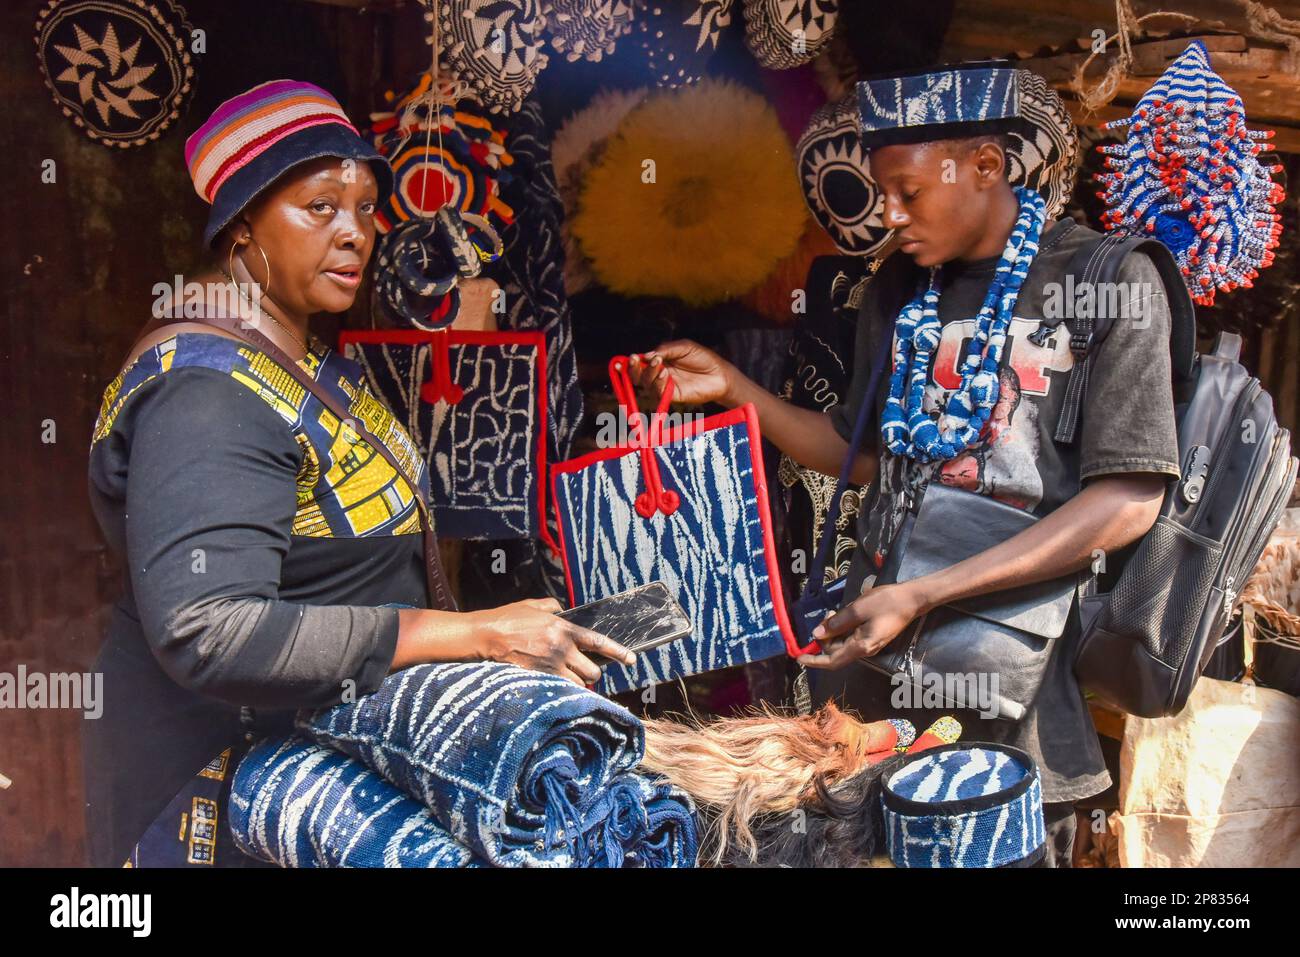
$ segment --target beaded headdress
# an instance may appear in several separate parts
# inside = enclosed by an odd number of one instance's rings
[[[1106,157],[1107,172],[1096,177],[1104,189],[1098,194],[1108,208],[1101,218],[1105,229],[1125,235],[1152,235],[1172,250],[1196,303],[1211,306],[1216,290],[1227,292],[1239,286],[1251,286],[1260,269],[1271,264],[1281,230],[1281,218],[1274,208],[1285,196],[1271,174],[1282,169],[1260,161],[1259,155],[1273,131],[1248,131],[1242,99],[1211,67],[1205,45],[1194,40],[1140,100],[1131,116],[1106,125],[1110,128],[1128,127],[1124,144],[1097,147]]]

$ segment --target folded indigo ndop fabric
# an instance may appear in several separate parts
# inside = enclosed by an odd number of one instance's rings
[[[352,756],[422,804],[457,841],[494,866],[691,866],[694,862],[695,834],[690,800],[682,791],[664,790],[630,776],[644,753],[644,731],[633,714],[602,696],[555,676],[495,662],[420,665],[389,676],[375,693],[356,702],[299,716],[298,729],[316,742]],[[646,842],[661,842],[665,853],[653,854]],[[655,822],[672,834],[651,832]]]
[[[229,813],[234,843],[247,854],[286,868],[443,868],[487,866],[439,825],[427,809],[355,760],[343,754],[299,738],[261,741],[239,763],[232,786]]]

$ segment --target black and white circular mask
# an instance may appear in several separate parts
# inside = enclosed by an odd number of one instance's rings
[[[814,113],[796,146],[796,161],[800,182],[810,210],[841,252],[851,255],[872,256],[888,242],[890,232],[883,224],[883,196],[870,176],[867,153],[862,144],[855,96],[850,95],[820,108]]]
[[[1076,183],[1079,149],[1079,139],[1077,130],[1060,96],[1040,75],[1027,70],[1018,70],[1021,115],[1028,122],[1028,134],[1011,133],[1012,144],[1008,153],[1008,178],[1013,185],[1025,185],[1037,191],[1044,198],[1048,218],[1058,216],[1068,203]]]

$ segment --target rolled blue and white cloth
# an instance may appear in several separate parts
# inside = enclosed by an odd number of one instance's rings
[[[446,868],[487,866],[440,826],[428,809],[352,758],[301,738],[259,741],[240,762],[232,786],[229,808],[230,824],[236,845],[247,855],[288,868]]]
[[[408,798],[472,858],[494,866],[585,867],[694,866],[697,844],[693,804],[684,792],[633,772],[644,754],[643,726],[630,712],[602,696],[558,677],[494,662],[421,665],[390,675],[376,692],[355,702],[298,716],[298,732],[325,748],[348,756]],[[267,838],[272,826],[322,828],[319,836],[281,838],[278,845],[334,839],[332,834],[290,807],[309,783],[286,784],[290,771],[276,765],[297,753],[291,747],[278,755],[261,753],[272,767],[236,776],[236,795],[253,813],[231,812],[238,839],[263,858],[286,864],[287,856],[266,855],[275,843]],[[311,765],[347,777],[317,756]],[[325,859],[340,859],[342,849],[332,846]],[[270,788],[273,796],[265,800],[253,787]],[[367,778],[364,785],[373,793],[376,785]],[[383,833],[391,837],[392,817]]]

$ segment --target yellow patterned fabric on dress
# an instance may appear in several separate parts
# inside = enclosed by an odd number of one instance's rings
[[[367,388],[357,365],[328,349],[323,356],[310,355],[298,363],[338,398],[350,417],[342,421],[277,363],[261,352],[223,336],[181,332],[144,352],[106,387],[91,446],[110,435],[114,422],[135,391],[157,377],[185,367],[204,367],[226,373],[264,400],[289,425],[304,457],[297,478],[297,501],[292,534],[311,537],[355,537],[417,533],[420,526],[414,491],[355,429],[358,424],[386,445],[398,462],[428,490],[424,462],[405,430]]]

